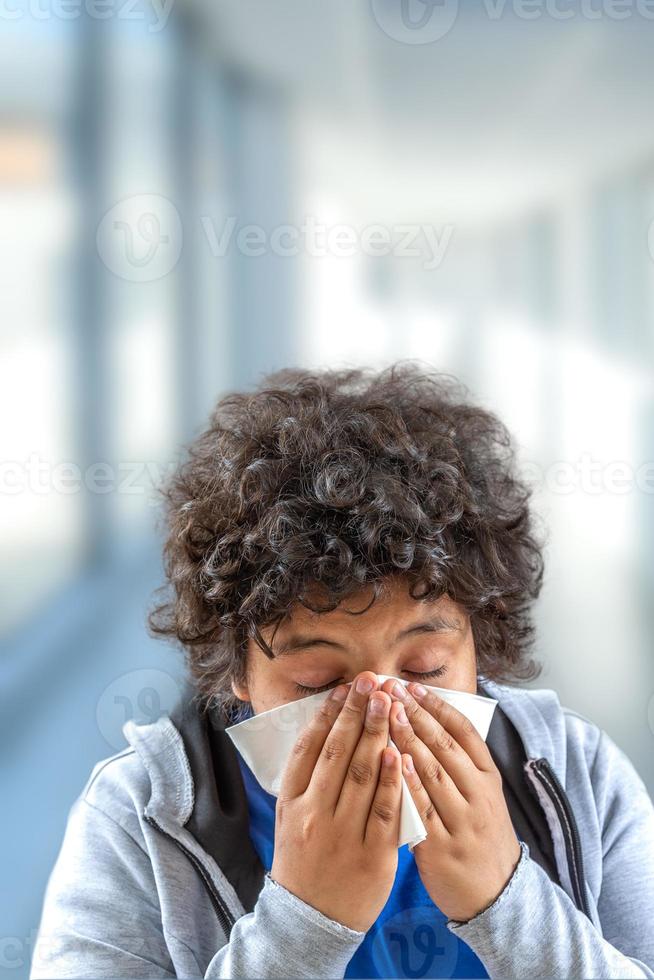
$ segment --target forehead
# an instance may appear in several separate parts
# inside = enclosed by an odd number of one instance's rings
[[[424,598],[415,599],[410,594],[408,581],[403,579],[385,581],[385,591],[373,601],[374,593],[372,587],[366,587],[345,598],[336,609],[321,613],[312,611],[297,601],[290,612],[276,627],[261,630],[267,641],[274,636],[276,641],[280,641],[292,631],[299,629],[306,634],[328,628],[330,632],[357,632],[382,629],[386,624],[403,625],[427,614],[431,616],[439,615],[450,624],[461,626],[461,609],[446,595],[432,594]],[[315,589],[308,594],[311,601],[315,598],[320,602],[320,592]]]

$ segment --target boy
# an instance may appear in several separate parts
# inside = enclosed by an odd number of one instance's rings
[[[150,725],[124,725],[130,748],[96,765],[69,817],[65,838],[48,886],[31,977],[248,977],[461,976],[654,977],[654,806],[627,756],[594,723],[561,706],[555,691],[521,689],[510,682],[535,676],[531,607],[541,588],[543,565],[525,488],[515,471],[508,432],[495,416],[469,403],[452,380],[405,364],[380,372],[287,370],[267,377],[255,391],[223,397],[166,490],[169,533],[164,551],[170,595],[149,617],[153,632],[176,639],[186,651],[191,686],[173,713]],[[333,692],[296,742],[277,799],[263,791],[224,731],[234,721],[325,689]],[[426,683],[498,700],[486,743],[459,712],[428,691]],[[397,846],[402,775],[429,834],[412,852]]]

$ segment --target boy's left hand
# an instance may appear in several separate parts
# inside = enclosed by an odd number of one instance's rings
[[[472,724],[463,714],[431,690],[418,699],[419,685],[399,686],[405,697],[397,697],[393,679],[388,679],[380,688],[391,695],[390,736],[402,754],[402,771],[428,834],[427,838],[415,847],[413,853],[422,882],[435,905],[451,920],[467,921],[491,904],[506,886],[520,858],[520,845],[511,821],[502,790],[502,778],[486,744]],[[415,772],[407,771],[406,758],[413,758]],[[403,707],[409,723],[399,723]]]

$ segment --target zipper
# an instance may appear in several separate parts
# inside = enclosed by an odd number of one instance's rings
[[[171,834],[164,830],[158,822],[151,816],[144,814],[144,819],[166,837],[174,842],[186,856],[197,871],[202,879],[222,928],[228,940],[235,921],[234,917],[226,906],[206,869],[199,859],[187,847]]]
[[[592,921],[585,888],[582,850],[578,827],[566,792],[547,758],[527,759],[527,766],[542,787],[555,808],[564,837],[571,883],[577,907]]]

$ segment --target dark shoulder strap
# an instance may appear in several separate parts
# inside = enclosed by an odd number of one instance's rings
[[[546,872],[555,883],[560,885],[552,840],[545,814],[523,768],[526,756],[522,741],[516,728],[498,703],[493,716],[486,741],[492,757],[502,776],[503,791],[512,822],[518,836],[528,844],[531,856]]]
[[[248,804],[235,746],[223,729],[229,722],[218,712],[200,713],[189,688],[170,716],[183,740],[191,769],[195,790],[194,806],[186,827],[213,858],[236,892],[246,912],[252,911],[264,882],[264,868],[250,838]]]

